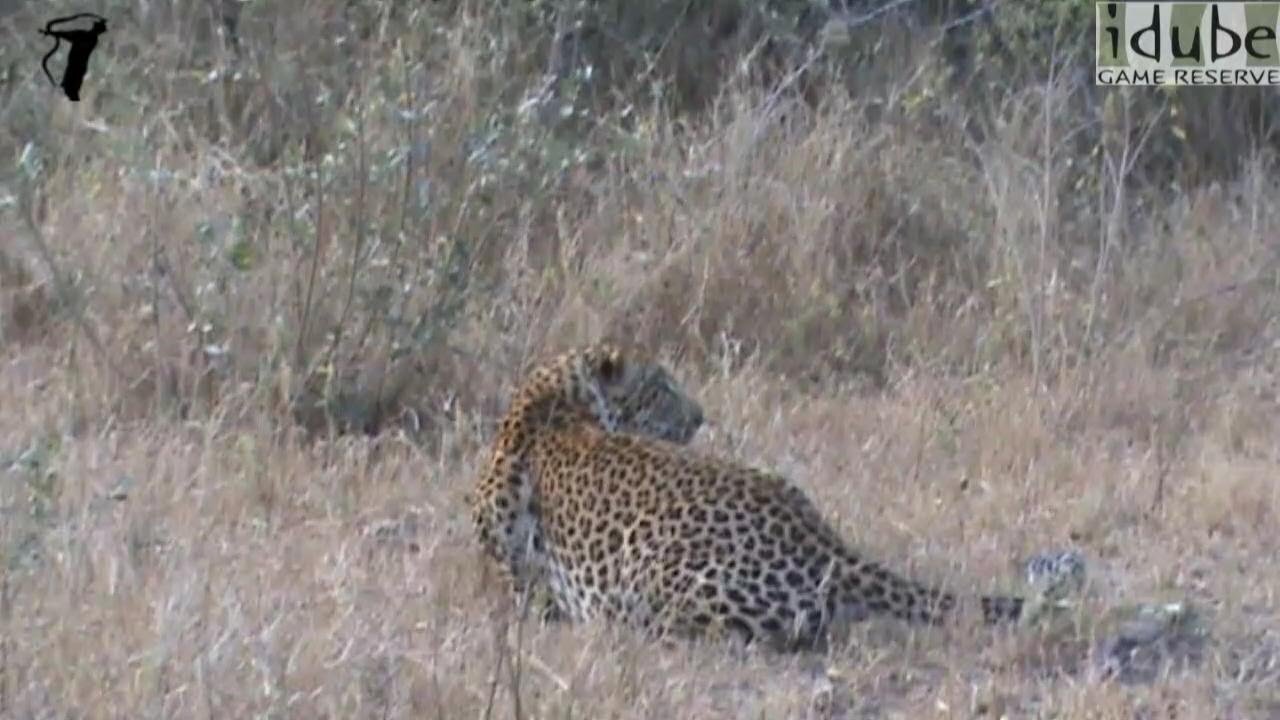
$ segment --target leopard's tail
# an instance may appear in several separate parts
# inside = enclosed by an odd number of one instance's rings
[[[939,625],[956,611],[959,601],[956,595],[906,578],[874,562],[855,559],[852,567],[837,579],[836,605],[838,614],[856,619],[874,614],[886,614],[911,623]],[[1021,616],[1025,602],[1022,597],[990,595],[978,597],[985,624],[996,624],[1017,621]]]

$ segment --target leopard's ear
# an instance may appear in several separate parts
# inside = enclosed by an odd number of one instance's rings
[[[599,376],[605,382],[615,382],[621,377],[625,368],[625,360],[621,352],[616,347],[606,346],[601,349],[601,353],[597,360],[596,369]]]

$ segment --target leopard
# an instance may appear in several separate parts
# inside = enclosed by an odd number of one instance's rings
[[[632,434],[676,445],[687,445],[704,423],[704,410],[698,401],[686,393],[664,366],[654,363],[617,364],[620,374],[603,384],[598,376],[602,364],[610,371],[616,369],[605,362],[621,362],[625,356],[616,344],[603,343],[563,354],[530,370],[500,424],[488,464],[475,489],[465,495],[483,554],[490,562],[486,569],[495,570],[517,604],[523,604],[538,585],[539,569],[546,565],[542,528],[537,519],[541,502],[535,479],[539,473],[550,469],[550,463],[536,461],[542,435],[586,429]],[[543,620],[566,620],[562,604],[553,603],[539,614]]]
[[[571,349],[535,367],[519,387],[498,426],[492,449],[469,498],[473,528],[484,556],[500,570],[506,588],[517,598],[539,586],[549,593],[554,617],[578,623],[601,620],[630,626],[659,637],[730,637],[789,650],[823,647],[834,628],[882,615],[916,624],[940,625],[963,604],[956,594],[898,573],[846,541],[802,488],[782,475],[691,447],[691,441],[705,421],[702,406],[674,381],[666,366],[633,347],[603,342]],[[979,595],[977,604],[987,625],[1018,621],[1025,599],[1017,595]]]

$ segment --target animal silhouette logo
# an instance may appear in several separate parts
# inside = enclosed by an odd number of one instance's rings
[[[107,31],[107,22],[105,18],[93,13],[80,13],[75,15],[52,20],[39,32],[54,39],[56,45],[43,57],[42,66],[51,83],[55,86],[59,85],[49,70],[48,61],[59,49],[61,40],[65,40],[71,45],[60,85],[69,100],[76,102],[80,100],[79,93],[88,65],[89,59],[98,42],[98,38]],[[55,26],[77,20],[91,17],[94,21],[89,29],[55,30]]]

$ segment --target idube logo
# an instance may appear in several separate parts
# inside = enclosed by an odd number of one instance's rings
[[[1096,2],[1096,80],[1099,85],[1192,86],[1238,85],[1280,85],[1280,45],[1277,41],[1280,18],[1280,2]]]

